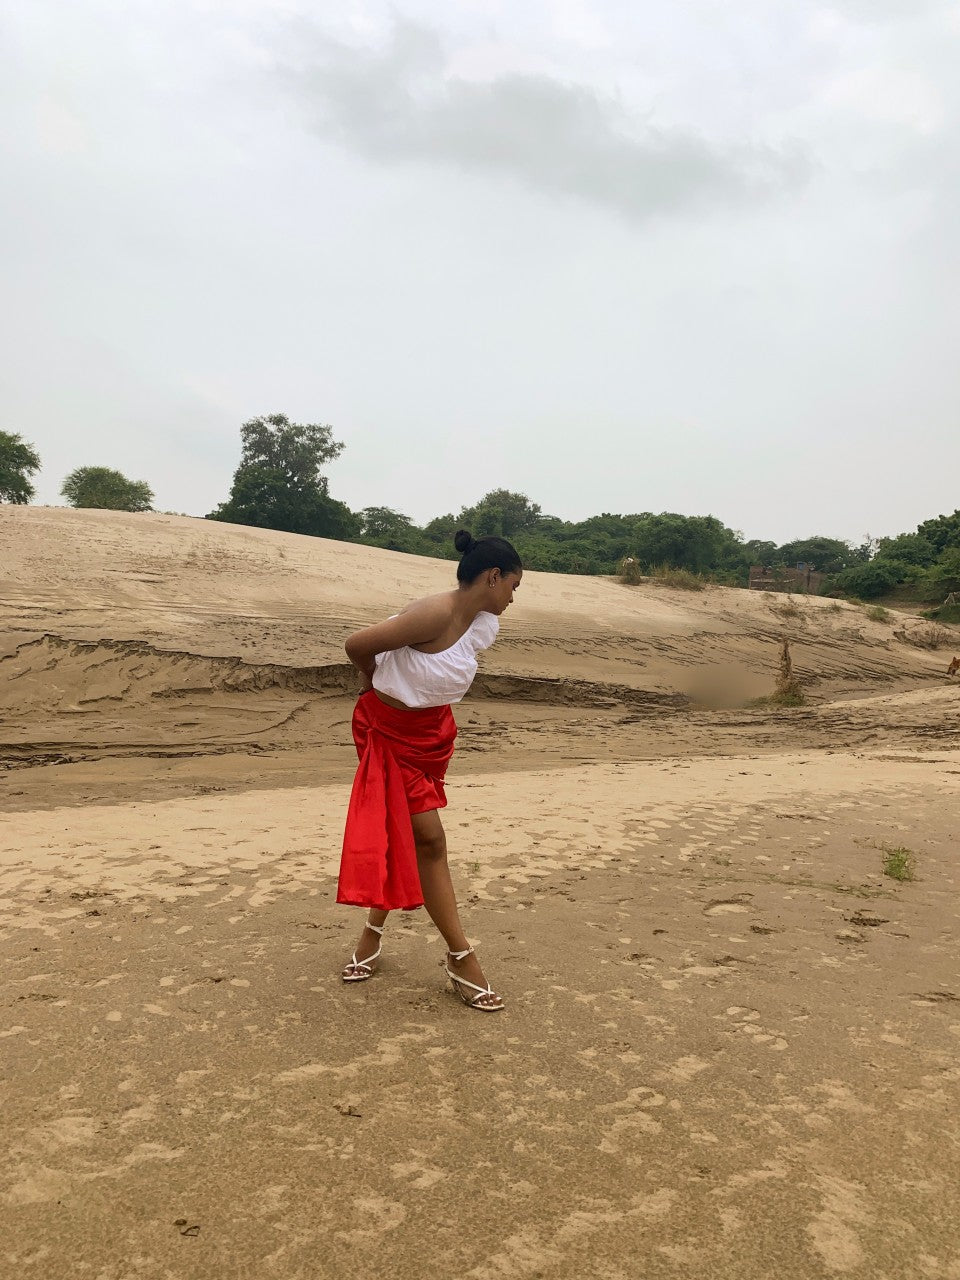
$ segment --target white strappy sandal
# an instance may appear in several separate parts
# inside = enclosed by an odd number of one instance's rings
[[[504,1003],[489,985],[485,988],[479,986],[452,972],[448,964],[444,963],[445,974],[450,978],[458,995],[467,1006],[478,1011],[502,1011],[505,1007]],[[458,952],[448,951],[448,958],[458,961],[475,952],[475,948],[471,946],[465,950]],[[480,1003],[485,997],[489,1000],[491,996],[498,1003]],[[463,988],[469,988],[476,993],[473,997],[466,994]]]
[[[358,961],[354,952],[350,961],[343,971],[341,976],[343,982],[359,982],[367,980],[372,977],[375,971],[374,963],[380,956],[382,949],[382,943],[375,953],[368,957],[363,961]],[[384,926],[375,926],[365,921],[365,928],[371,930],[381,937],[384,932]]]

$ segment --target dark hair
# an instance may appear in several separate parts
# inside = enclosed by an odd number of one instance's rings
[[[516,549],[505,539],[492,535],[474,539],[468,531],[461,529],[455,535],[453,543],[462,556],[457,571],[457,580],[462,583],[472,583],[481,573],[496,567],[504,574],[521,570],[522,564]]]

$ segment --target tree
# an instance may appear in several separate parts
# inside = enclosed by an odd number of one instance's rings
[[[575,536],[586,538],[597,548],[598,554],[603,548],[603,557],[606,562],[605,571],[609,573],[615,572],[617,564],[633,550],[633,537],[637,517],[606,513],[590,517],[573,525],[571,530]]]
[[[422,540],[419,530],[410,517],[387,507],[368,507],[361,512],[362,527],[361,536],[364,542],[387,549],[415,554],[423,551]]]
[[[29,478],[34,473],[40,470],[41,464],[40,459],[33,447],[25,442],[19,434],[0,431],[0,500],[16,504],[26,504],[35,496],[35,489]]]
[[[330,425],[292,423],[283,413],[250,419],[241,426],[242,458],[235,472],[229,499],[208,515],[209,519],[345,540],[359,537],[362,524],[349,508],[329,496],[327,479],[321,468],[339,456],[345,445],[334,440]]]
[[[747,566],[756,565],[769,565],[773,563],[777,553],[777,545],[772,541],[753,539],[743,543],[739,549],[740,557]]]
[[[924,522],[919,525],[916,532],[934,546],[937,552],[941,553],[951,547],[960,547],[960,510],[956,510],[951,516],[942,515]]]
[[[98,466],[76,468],[64,480],[61,493],[74,508],[94,508],[135,512],[149,511],[153,506],[153,493],[145,481],[132,481],[116,470]]]
[[[910,567],[899,563],[878,557],[870,562],[852,565],[840,572],[836,579],[836,584],[842,591],[863,599],[869,599],[884,595],[907,578]]]
[[[499,489],[487,493],[475,506],[462,509],[459,516],[460,527],[466,528],[476,537],[492,535],[510,539],[519,532],[533,529],[541,518],[540,505],[530,502],[526,495]]]
[[[229,500],[205,518],[233,523],[343,540],[353,540],[360,536],[361,521],[348,507],[317,487],[311,490],[296,490],[289,485],[286,476],[277,468],[255,466],[237,468]]]
[[[424,553],[447,559],[459,559],[460,553],[454,546],[454,536],[461,527],[461,523],[453,513],[433,518],[420,530],[424,541]]]
[[[928,595],[939,601],[949,593],[960,591],[960,546],[946,549],[936,563],[927,569],[924,578]]]
[[[306,489],[315,485],[327,492],[327,478],[320,473],[323,466],[340,456],[345,446],[333,439],[331,425],[292,423],[283,413],[250,419],[240,428],[243,445],[241,466],[260,466],[280,470],[292,487]]]
[[[693,572],[704,572],[718,567],[729,549],[737,543],[736,535],[713,515],[688,517],[675,513],[664,512],[657,515],[646,513],[638,517],[634,532],[633,555],[642,567],[647,569],[660,565],[687,569]]]
[[[536,533],[524,533],[516,537],[514,544],[525,568],[536,571],[555,572],[564,572],[562,544],[551,536],[546,536]]]
[[[877,557],[886,560],[895,560],[899,562],[924,567],[932,565],[937,558],[937,551],[928,539],[917,533],[904,533],[892,538],[881,538],[878,544]]]
[[[822,536],[821,535],[784,544],[777,549],[776,563],[792,566],[802,563],[809,565],[815,570],[827,573],[837,573],[864,560],[864,556],[845,541]]]

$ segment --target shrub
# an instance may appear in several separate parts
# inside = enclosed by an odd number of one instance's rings
[[[627,585],[638,585],[645,579],[639,563],[634,557],[625,557],[621,562],[619,566],[619,573],[620,581]]]
[[[846,592],[864,599],[871,599],[885,594],[907,577],[907,567],[897,562],[877,558],[872,561],[847,568],[837,576],[837,585]]]
[[[881,849],[883,855],[882,866],[884,874],[899,881],[912,881],[915,877],[913,856],[910,850],[902,846],[894,847],[883,845]]]
[[[884,560],[895,561],[902,564],[924,567],[931,565],[937,560],[938,550],[929,540],[919,533],[905,533],[893,538],[880,538],[878,545],[878,557]]]
[[[955,637],[953,633],[945,628],[936,624],[932,624],[925,628],[921,629],[922,633],[920,640],[924,647],[936,650],[945,645],[949,646],[955,643]]]
[[[771,603],[770,607],[772,611],[783,617],[790,618],[794,618],[801,617],[803,612],[797,603],[789,595],[785,601],[776,603]]]
[[[115,469],[98,466],[84,466],[74,470],[63,481],[61,493],[71,506],[78,508],[92,508],[134,512],[142,512],[152,510],[153,492],[145,481],[132,481]]]
[[[930,623],[898,634],[898,638],[902,638],[905,642],[919,648],[936,650],[945,645],[955,643],[956,638],[954,633],[935,623]]]
[[[866,607],[865,612],[868,619],[875,622],[884,623],[890,621],[890,612],[882,606],[878,605],[874,605]]]
[[[627,585],[638,585],[647,580],[652,580],[661,585],[682,590],[701,591],[705,589],[708,580],[704,576],[685,569],[664,564],[651,567],[648,573],[644,573],[640,562],[632,557],[626,557],[619,563],[618,572],[620,581]]]
[[[953,547],[944,551],[938,562],[927,569],[924,575],[923,584],[927,589],[927,599],[941,599],[949,593],[960,591],[960,548]]]

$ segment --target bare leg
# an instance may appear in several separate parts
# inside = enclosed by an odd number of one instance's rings
[[[364,927],[354,953],[358,963],[362,963],[377,952],[381,942],[380,935]],[[370,923],[379,927],[383,925],[389,913],[385,911],[374,909],[369,909],[366,919]],[[348,965],[344,971],[346,973],[352,971],[352,966]]]
[[[426,910],[437,927],[451,952],[465,951],[469,946],[461,923],[448,865],[445,835],[437,810],[411,816],[416,847],[419,873]],[[448,958],[449,969],[467,981],[482,987],[487,985],[480,965],[474,953],[459,960]],[[380,944],[380,936],[364,927],[354,953],[358,962],[362,962],[376,953]],[[389,912],[371,909],[366,913],[369,923],[382,927]],[[491,998],[480,1003],[497,1004],[498,998]]]
[[[470,945],[463,931],[448,865],[445,835],[437,810],[411,816],[417,851],[418,866],[425,907],[446,942],[449,952],[465,951]],[[483,987],[487,985],[480,965],[474,953],[458,961],[448,957],[449,969],[467,981]],[[483,1003],[499,1004],[499,999],[492,997]]]

